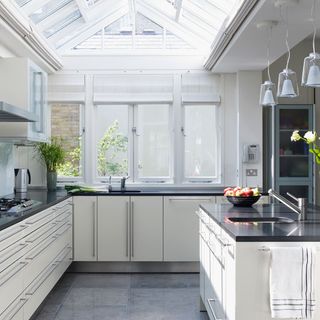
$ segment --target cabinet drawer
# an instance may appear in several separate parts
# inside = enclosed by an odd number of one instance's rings
[[[72,244],[72,235],[71,230],[72,230],[70,225],[67,225],[60,230],[56,232],[52,236],[48,237],[46,241],[40,246],[39,246],[34,250],[25,258],[30,261],[26,269],[26,273],[25,286],[29,286],[34,280],[44,269],[48,267],[52,261],[54,257],[58,255],[59,253],[66,245],[71,246]]]
[[[31,217],[25,220],[24,223],[29,226],[27,235],[35,231],[45,225],[51,221],[55,219],[55,211],[51,208],[48,209],[38,213]]]
[[[27,224],[22,223],[18,223],[18,224],[11,226],[0,232],[0,252],[14,243],[21,240],[25,235],[28,228]]]
[[[20,241],[14,243],[0,252],[0,277],[2,276],[1,274],[11,265],[15,262],[23,257],[27,251],[28,244],[24,242]]]
[[[71,263],[72,249],[70,246],[65,246],[59,253],[55,258],[49,265],[34,281],[26,290],[26,296],[28,299],[25,305],[24,310],[24,319],[30,319],[42,302],[52,289]]]
[[[18,260],[11,265],[1,273],[0,282],[0,314],[19,296],[23,293],[24,270],[26,269],[27,263],[21,260]]]
[[[27,301],[27,300],[24,295],[20,295],[22,296],[17,297],[9,306],[0,316],[0,320],[23,320],[24,318],[24,308],[23,308]]]

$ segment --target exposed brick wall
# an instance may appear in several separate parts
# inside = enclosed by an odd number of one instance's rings
[[[73,104],[55,104],[51,106],[51,136],[61,137],[63,140],[65,148],[67,152],[74,150],[75,148],[79,146],[80,118],[80,106]]]

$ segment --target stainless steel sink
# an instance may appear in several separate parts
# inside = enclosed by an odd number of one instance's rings
[[[228,220],[232,223],[276,223],[291,223],[295,222],[295,220],[285,217],[228,217]]]

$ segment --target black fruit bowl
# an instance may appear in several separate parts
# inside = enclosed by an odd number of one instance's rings
[[[259,200],[261,196],[260,195],[258,196],[244,197],[228,196],[226,197],[230,203],[231,203],[235,206],[242,207],[250,207]]]

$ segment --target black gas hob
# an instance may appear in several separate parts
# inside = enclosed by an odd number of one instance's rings
[[[0,198],[0,213],[11,213],[20,212],[28,210],[33,207],[40,204],[41,202],[26,198],[21,199],[11,198]]]

